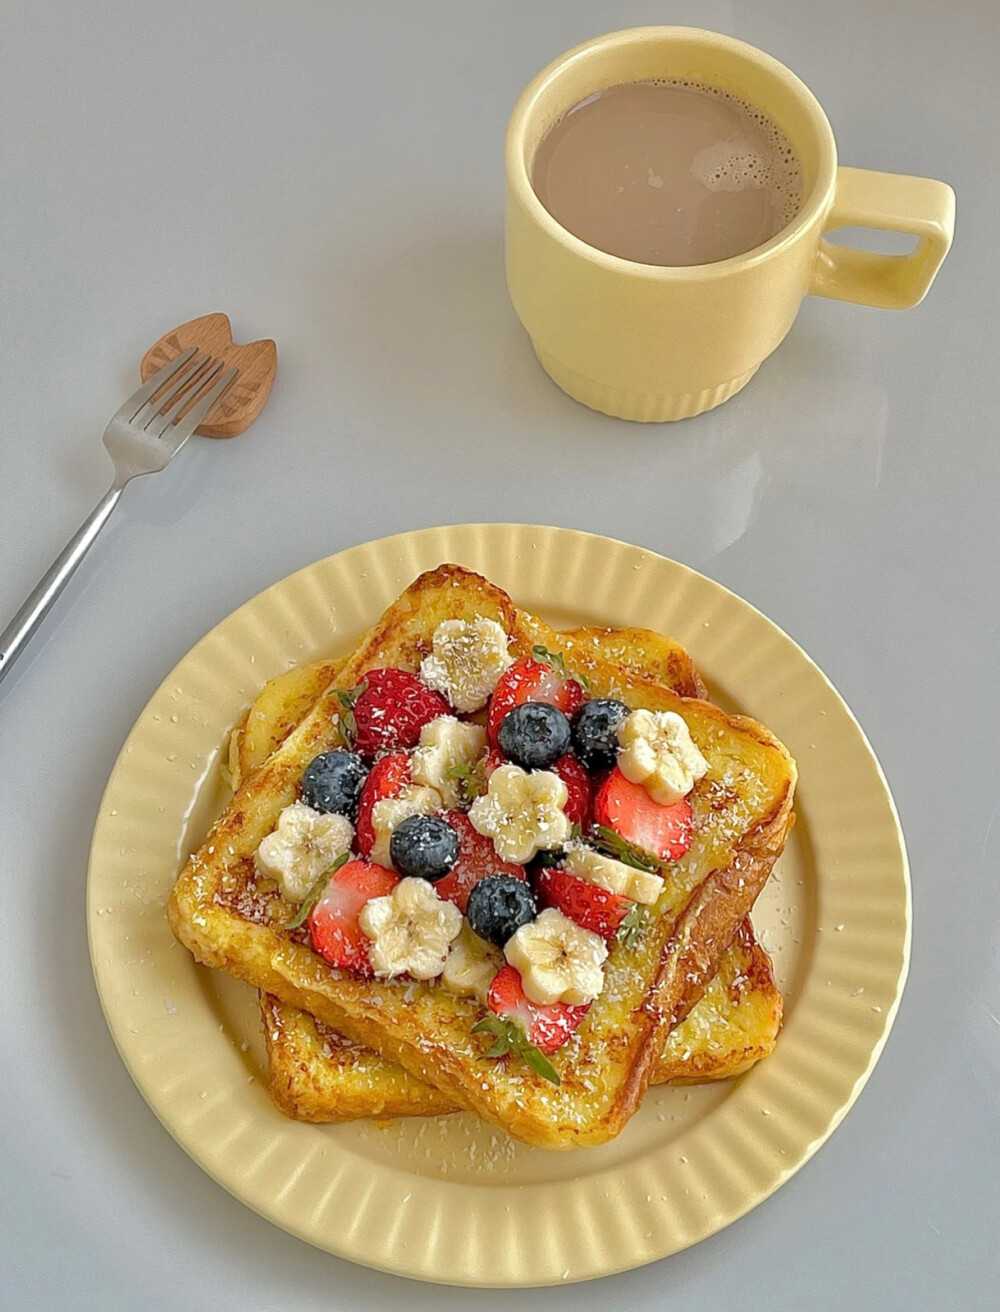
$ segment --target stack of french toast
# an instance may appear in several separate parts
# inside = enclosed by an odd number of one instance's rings
[[[176,881],[167,909],[172,929],[200,963],[227,971],[259,990],[272,1097],[286,1115],[316,1123],[471,1111],[525,1143],[556,1149],[600,1144],[622,1132],[650,1084],[735,1078],[773,1049],[781,1022],[781,994],[748,917],[792,826],[796,764],[779,741],[758,722],[714,707],[688,654],[670,639],[638,628],[555,631],[485,579],[456,565],[443,565],[412,583],[347,658],[293,668],[266,685],[233,735],[228,760],[234,795]]]

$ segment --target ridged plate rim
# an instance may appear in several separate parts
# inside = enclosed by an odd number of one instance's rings
[[[170,672],[139,716],[112,771],[96,822],[89,865],[87,917],[93,968],[104,1013],[124,1063],[155,1114],[185,1150],[223,1187],[260,1214],[303,1240],[364,1265],[421,1280],[486,1287],[532,1286],[596,1278],[655,1261],[714,1233],[759,1204],[805,1163],[837,1127],[870,1076],[895,1018],[908,967],[911,930],[910,885],[903,837],[884,775],[856,719],[821,670],[780,628],[744,600],[689,568],[633,545],[576,530],[515,524],[470,524],[412,531],[353,547],[299,570],[248,601],[211,630]],[[457,1183],[365,1161],[315,1130],[279,1118],[207,1005],[194,963],[173,943],[160,909],[183,854],[179,849],[198,787],[213,766],[225,734],[260,683],[292,661],[312,658],[371,623],[415,575],[446,560],[476,569],[504,587],[526,609],[569,611],[589,623],[641,625],[673,634],[740,708],[766,722],[796,753],[800,765],[799,814],[805,818],[817,876],[818,920],[801,997],[773,1055],[737,1084],[727,1099],[685,1133],[681,1156],[674,1141],[619,1168],[588,1171],[583,1150],[580,1176],[519,1186]],[[333,1199],[350,1199],[350,1214],[329,1222]]]

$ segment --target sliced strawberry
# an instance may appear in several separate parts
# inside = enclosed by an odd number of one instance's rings
[[[554,907],[582,927],[596,933],[610,943],[616,939],[623,922],[635,905],[630,899],[612,893],[588,881],[558,868],[540,868],[535,875],[535,887],[541,904],[545,907]]]
[[[417,744],[422,727],[434,719],[451,713],[449,706],[440,694],[424,685],[416,675],[399,669],[377,669],[369,672],[362,682],[367,685],[352,707],[356,726],[354,749],[363,756],[370,757],[411,748]]]
[[[476,831],[466,814],[459,811],[449,811],[443,816],[459,834],[459,854],[455,867],[445,876],[435,882],[434,887],[439,897],[453,903],[465,914],[470,890],[482,879],[491,875],[502,874],[526,881],[527,875],[524,867],[502,861],[497,855],[492,840]]]
[[[529,658],[518,658],[503,674],[497,684],[489,705],[487,730],[490,744],[496,748],[500,726],[507,714],[517,706],[529,701],[546,703],[556,706],[571,720],[586,698],[585,690],[577,680],[562,676],[551,666]]]
[[[589,774],[580,761],[572,754],[568,753],[556,761],[550,768],[555,773],[565,782],[568,792],[568,799],[564,809],[571,822],[584,830],[588,829],[591,817],[592,788]]]
[[[373,806],[378,801],[399,796],[412,781],[408,756],[404,752],[383,757],[374,765],[367,778],[360,794],[356,830],[356,844],[362,856],[369,856],[375,841],[375,835],[371,820]]]
[[[617,766],[599,788],[594,803],[594,819],[596,824],[608,827],[632,844],[662,861],[676,861],[689,849],[692,839],[692,808],[687,797],[669,806],[663,806],[653,801],[643,787],[626,779]]]
[[[524,993],[520,974],[513,966],[505,965],[494,978],[488,994],[488,1008],[499,1017],[514,1021],[521,1027],[528,1042],[546,1054],[552,1053],[568,1041],[590,1007],[589,1003],[575,1006],[559,1003],[542,1006],[531,1002]]]
[[[360,927],[359,916],[366,903],[372,898],[389,895],[400,880],[394,873],[380,866],[361,860],[352,860],[343,865],[330,879],[325,890],[310,914],[308,924],[313,947],[329,964],[369,977],[372,973],[369,952],[370,941]]]

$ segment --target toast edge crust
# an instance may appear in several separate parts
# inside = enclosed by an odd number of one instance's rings
[[[289,1118],[315,1123],[341,1123],[361,1118],[398,1118],[438,1116],[463,1110],[439,1090],[409,1076],[400,1088],[397,1081],[387,1080],[379,1101],[370,1083],[356,1089],[350,1073],[331,1087],[323,1081],[323,1069],[330,1058],[321,1051],[313,1017],[290,1009],[273,995],[260,995],[262,1025],[268,1060],[269,1091],[275,1104]],[[734,941],[744,957],[740,970],[749,979],[755,1005],[767,1009],[751,1039],[722,1053],[694,1050],[682,1057],[664,1052],[654,1069],[651,1085],[689,1085],[737,1078],[773,1051],[781,1026],[784,1002],[775,981],[769,955],[756,938],[749,920],[742,922]]]

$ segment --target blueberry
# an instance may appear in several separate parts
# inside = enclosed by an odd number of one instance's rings
[[[390,841],[390,855],[393,865],[402,875],[424,879],[432,882],[442,878],[454,868],[459,854],[459,840],[457,831],[439,815],[414,815],[403,820],[393,831]]]
[[[485,877],[475,884],[469,894],[466,913],[471,927],[476,934],[502,948],[517,929],[535,919],[537,912],[537,903],[528,883],[513,876],[499,874]]]
[[[301,783],[302,797],[305,803],[320,812],[341,814],[353,819],[357,812],[358,800],[368,772],[360,757],[341,748],[318,755],[305,770]]]
[[[618,729],[630,712],[628,707],[620,701],[612,699],[594,699],[585,703],[575,718],[572,733],[576,754],[586,767],[592,770],[613,768],[616,763],[618,747]]]
[[[544,703],[526,702],[510,711],[502,721],[499,732],[499,746],[507,758],[525,769],[546,769],[568,751],[571,739],[571,729],[568,719],[560,709]]]

